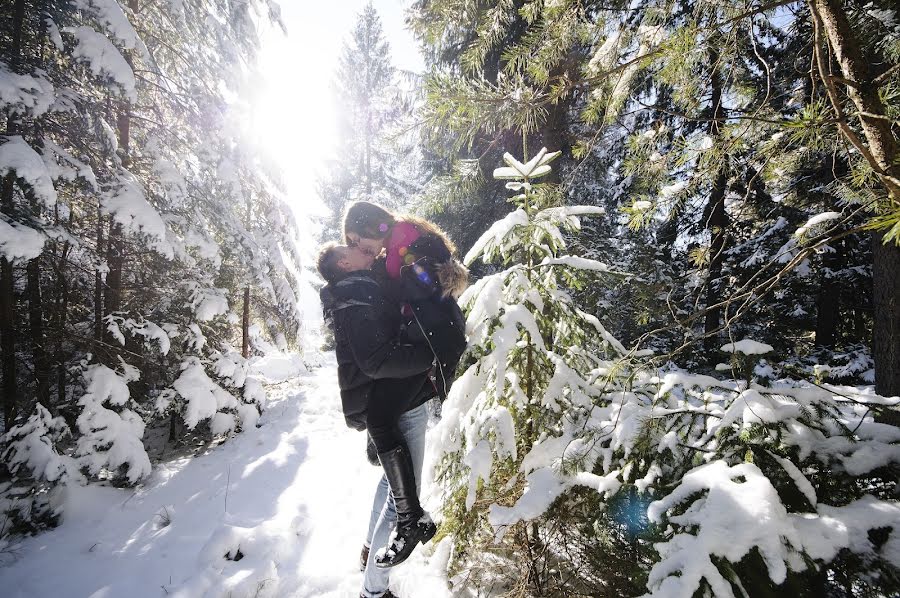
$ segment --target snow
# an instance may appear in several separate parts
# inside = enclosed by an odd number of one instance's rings
[[[540,266],[548,266],[559,265],[584,270],[588,270],[605,273],[610,272],[608,265],[595,260],[574,256],[561,256],[554,258],[546,258],[541,262]]]
[[[52,106],[55,99],[54,88],[51,82],[47,80],[42,70],[36,70],[33,75],[17,74],[7,69],[4,63],[0,63],[0,108],[13,114],[22,113],[37,117],[43,114]]]
[[[251,362],[251,373],[268,383],[277,383],[286,381],[307,373],[307,369],[302,360],[298,355],[291,353],[275,352],[271,352],[262,357],[256,358]]]
[[[128,231],[145,234],[149,237],[151,246],[159,253],[168,259],[172,259],[174,255],[174,249],[169,241],[166,225],[157,211],[147,200],[141,185],[137,178],[127,172],[120,180],[118,185],[110,192],[106,194],[102,201],[103,212],[111,216]]]
[[[0,255],[13,262],[25,262],[36,258],[41,254],[46,238],[42,233],[24,225],[14,222],[8,222],[3,215],[0,219]]]
[[[51,17],[47,17],[44,21],[47,26],[48,34],[52,43],[60,52],[64,51],[64,46],[60,32],[56,24]]]
[[[747,355],[761,355],[774,351],[773,347],[767,344],[749,339],[744,339],[733,343],[729,343],[722,346],[721,351],[728,353],[741,353]]]
[[[801,237],[807,234],[811,229],[823,223],[840,218],[842,213],[838,212],[830,211],[828,212],[820,213],[808,219],[806,223],[795,231],[794,236]]]
[[[24,422],[15,426],[4,436],[3,441],[7,447],[3,455],[11,473],[15,474],[23,467],[27,469],[35,479],[53,481],[67,477],[76,481],[81,478],[77,465],[71,457],[60,455],[53,447],[54,439],[68,434],[68,428],[61,417],[55,418],[38,402],[34,413]]]
[[[817,505],[817,499],[815,491],[811,483],[803,474],[798,467],[789,460],[769,452],[770,456],[777,461],[793,480],[797,488],[802,492],[813,508]]]
[[[601,45],[597,49],[588,64],[588,72],[592,75],[597,75],[609,70],[614,66],[617,61],[619,52],[619,43],[622,33],[617,31],[607,37]]]
[[[112,79],[121,89],[126,97],[131,100],[136,99],[135,91],[136,81],[133,71],[119,51],[106,36],[87,26],[65,27],[62,31],[71,34],[76,38],[77,44],[72,53],[73,58],[79,58],[88,64],[90,71],[96,76],[104,75]]]
[[[209,378],[202,363],[195,357],[189,357],[182,365],[182,373],[172,386],[186,402],[184,412],[184,422],[192,430],[200,421],[214,417],[219,409],[233,408],[237,407],[237,399]]]
[[[670,199],[685,189],[688,185],[688,181],[679,181],[665,186],[660,189],[659,195],[661,199],[666,200]]]
[[[346,428],[341,412],[333,354],[327,354],[322,367],[273,389],[269,408],[260,419],[260,428],[250,428],[225,443],[194,458],[179,458],[156,465],[152,474],[136,490],[97,486],[69,486],[65,493],[63,522],[58,528],[20,542],[14,547],[15,561],[1,570],[8,598],[49,598],[61,596],[156,598],[163,596],[198,598],[202,596],[289,596],[293,598],[343,598],[359,595],[363,575],[358,570],[358,554],[364,540],[373,494],[381,472],[364,459],[364,435]],[[410,559],[392,572],[391,587],[397,595],[450,598],[445,570],[453,546],[447,542],[417,548]]]
[[[204,322],[211,320],[228,312],[228,303],[226,295],[226,290],[221,288],[204,288],[197,284],[191,281],[189,285],[191,296],[191,304],[196,316],[199,321]]]
[[[125,475],[132,484],[151,474],[151,465],[142,441],[145,425],[140,416],[126,406],[131,402],[128,382],[138,379],[137,369],[123,364],[121,374],[99,363],[88,367],[84,373],[86,392],[77,402],[84,408],[76,421],[81,435],[77,441],[76,453],[79,457],[79,464],[93,475],[99,475],[104,468],[114,472],[122,466],[126,469]],[[106,408],[105,403],[116,409]]]
[[[76,0],[72,3],[78,8],[92,13],[105,28],[109,32],[127,49],[143,48],[143,44],[125,14],[121,6],[117,0]]]
[[[644,211],[648,210],[652,207],[652,203],[649,201],[643,200],[634,201],[632,205],[632,209],[636,211]]]
[[[36,197],[48,207],[53,207],[57,201],[57,194],[50,175],[40,155],[26,143],[21,136],[0,136],[0,176],[5,176],[13,171],[17,178],[23,179],[31,188]]]
[[[81,178],[88,183],[92,190],[98,190],[99,186],[95,174],[90,166],[75,158],[71,153],[52,141],[48,136],[43,136],[41,154],[48,172],[53,180],[60,180],[73,181],[77,178]]]
[[[487,254],[509,234],[511,230],[517,226],[527,226],[529,222],[527,214],[523,209],[519,208],[492,224],[490,228],[476,241],[464,257],[463,262],[468,267],[483,253]]]
[[[734,597],[730,585],[713,564],[711,557],[723,557],[736,563],[753,548],[757,548],[766,564],[772,581],[780,585],[786,578],[789,546],[800,547],[800,539],[774,487],[754,464],[745,463],[730,467],[723,461],[716,461],[696,468],[684,476],[680,485],[664,499],[651,503],[647,513],[651,521],[660,523],[664,513],[686,502],[693,504],[681,515],[669,515],[668,520],[683,529],[696,528],[696,533],[676,533],[668,541],[655,544],[662,560],[651,569],[648,581],[652,596],[683,596],[691,594],[702,577],[708,582],[717,597]],[[705,497],[698,497],[699,492],[705,492]]]

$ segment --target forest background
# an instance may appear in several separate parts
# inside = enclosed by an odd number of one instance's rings
[[[896,503],[898,413],[884,397],[900,396],[900,17],[890,2],[679,2],[597,2],[569,0],[419,0],[408,6],[407,23],[425,55],[425,75],[396,70],[377,12],[370,6],[360,13],[332,84],[341,117],[334,163],[319,178],[319,194],[330,213],[320,222],[326,241],[347,201],[369,199],[435,220],[467,254],[474,281],[505,273],[511,263],[527,263],[529,283],[553,300],[535,311],[535,329],[522,324],[524,353],[508,353],[528,403],[547,392],[555,370],[530,351],[583,340],[570,315],[594,317],[607,344],[629,361],[603,378],[608,382],[628,368],[620,393],[633,391],[642,369],[733,378],[735,395],[794,379],[833,393],[844,387],[862,409],[853,421],[806,404],[805,422],[825,436],[881,443],[871,467],[848,467],[843,459],[829,460],[784,439],[784,416],[744,423],[710,449],[689,425],[680,438],[691,460],[706,451],[764,467],[762,449],[796,464],[768,477],[783,497],[813,485],[816,498],[788,510],[801,512],[820,503],[847,507],[868,496]],[[253,354],[301,345],[304,334],[297,298],[309,260],[297,252],[295,224],[276,171],[229,126],[246,108],[234,96],[250,76],[262,22],[280,26],[279,9],[272,3],[185,2],[163,6],[109,0],[13,1],[3,13],[0,99],[4,112],[0,287],[0,357],[9,480],[2,485],[12,530],[21,534],[54,522],[50,487],[83,476],[125,485],[141,480],[167,447],[218,438],[255,423],[265,392],[248,372]],[[638,483],[675,489],[689,471],[635,457],[632,448],[663,453],[662,439],[685,423],[662,422],[651,410],[620,457],[632,465],[618,470],[592,460],[587,470],[617,477],[621,486],[596,494],[611,500],[603,509],[575,491],[562,494],[495,547],[490,505],[519,503],[527,488],[504,468],[521,469],[524,454],[541,442],[534,409],[518,412],[499,383],[493,397],[510,410],[516,445],[509,464],[493,463],[473,477],[472,445],[456,447],[445,474],[470,480],[449,492],[446,533],[460,537],[458,567],[479,579],[472,555],[489,550],[517,564],[515,578],[531,592],[635,593],[666,578],[647,574],[663,554],[652,543],[680,532],[640,524],[643,535],[609,513],[643,504]],[[800,550],[817,567],[790,566],[810,587],[860,596],[897,588],[895,527],[872,524],[865,549],[816,557]],[[786,581],[776,573],[757,577],[769,557],[756,547],[736,559],[712,560],[730,588]],[[543,147],[562,152],[540,180],[493,176],[507,152],[527,163]],[[570,272],[551,284],[532,272],[564,248],[601,278]],[[539,212],[575,206],[587,217],[560,232],[539,223]],[[473,344],[467,367],[477,368],[501,345],[489,335],[484,345]],[[576,556],[553,550],[562,531],[581,538]],[[46,459],[37,469],[32,442],[68,459]],[[546,412],[548,430],[567,419],[564,407]],[[519,257],[501,239],[519,227]],[[497,238],[493,264],[484,233]],[[658,381],[650,401],[668,397]],[[603,393],[593,398],[604,410],[612,403]],[[150,430],[163,440],[148,452]],[[505,326],[500,309],[489,326]]]

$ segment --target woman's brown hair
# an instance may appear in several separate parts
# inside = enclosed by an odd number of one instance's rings
[[[350,242],[346,237],[348,233],[353,233],[367,239],[385,239],[390,233],[391,229],[397,221],[411,223],[423,234],[430,234],[439,238],[445,245],[451,254],[456,254],[456,247],[444,232],[434,224],[424,219],[411,215],[395,216],[386,209],[374,203],[363,201],[358,201],[349,205],[345,211],[343,226],[345,242]]]
[[[353,233],[363,238],[370,239],[384,239],[389,233],[390,229],[396,221],[395,217],[386,209],[376,204],[364,201],[358,201],[348,205],[345,211],[343,223],[343,232],[346,240],[347,233]]]

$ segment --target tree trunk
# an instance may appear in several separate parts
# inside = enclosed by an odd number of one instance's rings
[[[857,138],[855,133],[844,123],[839,124],[843,133],[857,148],[877,173],[889,197],[889,202],[894,209],[900,207],[900,152],[897,139],[893,136],[891,120],[884,118],[885,111],[869,64],[851,27],[841,3],[836,0],[811,0],[810,5],[814,19],[818,19],[841,71],[842,77],[853,84],[840,83],[856,109],[864,140]],[[880,232],[873,235],[873,289],[874,325],[873,352],[876,376],[876,391],[880,394],[890,396],[900,395],[900,302],[897,297],[900,292],[900,248],[895,245],[884,246]],[[844,116],[836,91],[836,81],[820,67],[820,74],[825,82],[833,105],[839,116]]]
[[[249,333],[250,311],[250,288],[248,285],[244,291],[242,327],[242,355],[245,359],[249,357]]]
[[[835,345],[839,312],[839,296],[840,288],[835,279],[822,275],[820,279],[820,286],[816,304],[817,311],[816,315],[815,344],[821,347],[832,349]]]
[[[4,423],[6,430],[10,428],[16,415],[17,405],[17,390],[15,344],[15,301],[12,263],[4,257],[0,259],[0,358],[2,373],[2,384]],[[16,0],[12,16],[12,42],[8,48],[9,53],[3,53],[13,72],[17,72],[21,63],[26,0]],[[11,173],[3,179],[0,191],[0,211],[11,218],[14,213],[14,192],[15,176]],[[13,116],[7,116],[6,135],[15,135],[18,130],[18,123]]]
[[[0,349],[2,364],[2,387],[4,420],[7,430],[11,425],[16,415],[17,401],[17,389],[14,332],[14,300],[13,273],[12,264],[5,258],[0,258]]]
[[[815,0],[814,8],[818,14],[829,44],[840,67],[843,78],[854,84],[843,86],[855,107],[869,154],[865,156],[875,171],[881,175],[881,180],[895,204],[900,204],[900,165],[897,161],[898,153],[898,142],[892,132],[892,121],[885,117],[885,110],[879,94],[879,86],[874,83],[874,75],[869,68],[869,62],[864,55],[842,5],[838,0]],[[824,72],[821,76],[831,79]]]
[[[104,316],[120,311],[122,307],[122,287],[124,260],[124,250],[123,231],[121,225],[111,220],[110,224],[106,255],[107,265],[109,269],[106,278],[104,306]]]
[[[27,266],[27,284],[26,293],[28,300],[28,309],[33,362],[36,385],[36,400],[46,408],[50,410],[49,391],[49,374],[50,366],[45,343],[44,324],[43,320],[44,314],[41,287],[41,258],[39,257],[30,261]]]
[[[125,246],[123,236],[123,227],[111,218],[107,248],[107,264],[109,269],[106,280],[105,291],[105,315],[120,311],[122,307],[122,290]],[[130,106],[126,100],[120,103],[117,119],[118,140],[121,153],[123,166],[127,168],[130,164]],[[132,60],[129,52],[125,52],[125,57],[128,64],[132,67]]]
[[[66,375],[65,358],[63,350],[63,340],[65,336],[69,295],[68,284],[64,272],[65,263],[70,247],[67,241],[63,248],[59,263],[57,286],[59,313],[56,337],[55,358],[57,370],[57,406],[65,405],[66,395]]]
[[[727,159],[723,159],[715,176],[707,206],[707,217],[706,228],[710,231],[709,266],[706,293],[706,304],[707,308],[720,302],[722,298],[722,289],[721,278],[725,252],[728,218],[725,206],[725,199],[727,187]],[[710,51],[711,77],[711,114],[712,118],[709,129],[709,134],[715,142],[720,134],[724,111],[722,105],[722,82],[718,64],[719,52],[713,47]],[[712,308],[706,313],[704,329],[705,333],[704,344],[705,349],[712,350],[718,345],[716,331],[721,325],[722,308]]]
[[[94,331],[95,353],[99,351],[99,344],[103,338],[103,332],[104,328],[103,323],[103,275],[98,264],[95,274],[94,287]],[[101,207],[98,201],[97,210],[97,225],[96,229],[97,243],[96,248],[98,261],[103,254],[104,232],[104,220]]]
[[[875,388],[877,393],[884,396],[900,396],[900,247],[892,243],[883,244],[881,232],[874,232],[873,237],[873,299],[875,320],[873,328],[873,355],[875,364],[876,380]],[[895,415],[893,424],[900,425],[900,415]]]

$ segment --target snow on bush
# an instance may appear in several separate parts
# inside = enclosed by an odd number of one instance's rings
[[[45,113],[53,103],[55,97],[53,84],[45,77],[44,71],[38,70],[32,75],[14,73],[7,68],[5,64],[0,63],[0,108],[12,114],[29,114],[36,117]]]
[[[72,458],[59,453],[56,447],[59,442],[70,435],[69,428],[61,417],[54,417],[38,402],[34,413],[25,421],[12,427],[3,437],[3,460],[12,474],[19,474],[26,470],[29,476],[37,480],[52,482],[57,482],[69,479],[80,480],[81,476],[76,463]]]
[[[228,312],[228,303],[225,289],[204,287],[193,281],[189,281],[185,284],[190,293],[192,307],[196,317],[200,322],[205,322],[213,319]]]
[[[453,538],[458,566],[479,563],[478,547],[504,540],[520,522],[540,520],[576,487],[593,488],[607,505],[615,497],[638,491],[653,501],[647,515],[659,541],[647,584],[651,596],[738,595],[763,575],[780,585],[790,574],[827,564],[845,549],[862,556],[871,577],[883,566],[896,566],[900,529],[897,501],[888,494],[891,469],[900,464],[900,429],[875,421],[875,413],[897,408],[900,398],[880,398],[870,390],[785,380],[760,385],[750,377],[728,380],[683,372],[660,372],[624,347],[604,329],[599,319],[578,309],[565,289],[610,273],[592,263],[558,254],[566,249],[562,232],[578,228],[542,209],[540,192],[521,176],[525,192],[511,199],[519,208],[485,234],[465,260],[499,258],[505,269],[477,281],[459,300],[467,313],[468,365],[451,389],[441,420],[431,431],[436,493],[444,503],[445,528]],[[750,360],[772,348],[747,339],[722,348]],[[761,556],[764,570],[741,580],[737,567],[752,552]],[[882,542],[869,541],[873,529],[887,534]],[[841,491],[833,491],[836,477]]]
[[[142,442],[145,425],[139,414],[132,408],[134,404],[130,397],[128,383],[138,379],[139,375],[136,369],[123,363],[121,374],[101,364],[90,365],[83,374],[87,392],[78,400],[83,409],[77,420],[78,428],[82,435],[78,438],[76,452],[80,465],[93,475],[99,475],[105,468],[115,473],[121,467],[129,483],[134,484],[151,473],[150,461]]]
[[[0,136],[0,176],[5,176],[12,173],[28,185],[36,197],[48,207],[54,206],[57,201],[57,194],[50,175],[40,155],[20,136]]]
[[[12,262],[26,262],[36,258],[41,254],[46,238],[41,232],[24,225],[14,222],[8,222],[3,215],[0,219],[0,255]]]
[[[174,250],[168,239],[167,228],[162,218],[153,206],[147,201],[140,182],[129,173],[120,177],[116,186],[103,197],[102,206],[104,213],[110,215],[127,230],[136,234],[143,234],[148,236],[151,245],[158,253],[171,260],[174,256]]]
[[[213,370],[226,378],[230,385],[244,389],[245,403],[241,401],[210,378],[201,360],[193,356],[187,358],[182,364],[182,373],[172,386],[177,393],[184,399],[183,414],[184,420],[189,429],[195,428],[199,422],[210,419],[212,434],[221,435],[230,433],[239,426],[244,429],[255,426],[259,416],[258,402],[264,395],[264,391],[254,380],[247,389],[247,365],[236,360],[231,352],[226,355],[220,355],[213,366]],[[243,360],[238,354],[237,359]]]
[[[160,326],[148,320],[142,318],[138,321],[131,318],[125,318],[111,314],[104,319],[107,331],[124,347],[126,342],[123,330],[128,332],[133,336],[141,336],[148,347],[152,340],[161,355],[167,355],[171,347],[171,340],[167,332]]]

